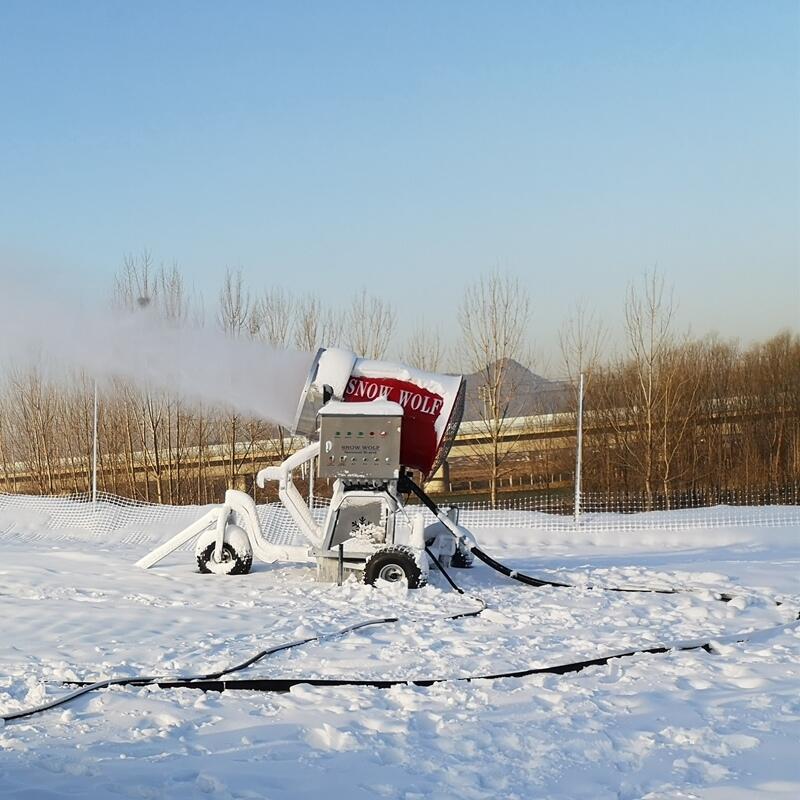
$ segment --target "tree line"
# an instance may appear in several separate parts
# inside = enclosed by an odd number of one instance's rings
[[[794,485],[800,477],[800,336],[789,331],[781,331],[769,339],[743,347],[738,341],[709,336],[700,339],[676,332],[674,322],[676,303],[658,272],[649,272],[638,284],[630,285],[624,305],[624,344],[615,356],[603,358],[604,325],[581,309],[562,332],[562,353],[573,384],[578,371],[585,377],[585,409],[584,489],[597,492],[641,492],[645,508],[669,506],[672,495],[709,489],[779,488]]]
[[[130,381],[116,379],[100,387],[98,426],[98,490],[157,503],[206,503],[219,500],[229,486],[249,487],[252,475],[265,465],[283,459],[299,443],[285,430],[262,419],[186,400],[176,393],[151,389]],[[293,296],[279,286],[258,292],[247,285],[242,270],[227,269],[212,305],[189,287],[178,265],[158,265],[147,251],[138,257],[126,257],[113,283],[110,302],[114,309],[127,314],[145,306],[169,324],[214,326],[221,335],[259,340],[273,347],[315,352],[321,345],[345,346],[372,359],[384,358],[394,335],[397,314],[388,302],[361,289],[344,308],[325,307],[316,295]],[[78,370],[54,380],[46,364],[0,363],[0,491],[50,494],[87,492],[91,489],[95,384],[92,377]]]
[[[656,271],[630,286],[623,304],[624,343],[610,354],[608,325],[580,306],[561,331],[561,397],[558,407],[542,402],[542,436],[533,440],[515,435],[523,409],[519,365],[530,366],[530,303],[523,285],[513,276],[492,272],[465,288],[458,313],[459,343],[448,351],[438,335],[419,323],[402,347],[395,346],[396,314],[392,304],[362,289],[344,308],[329,307],[315,295],[294,296],[278,286],[258,292],[248,286],[240,270],[227,270],[211,307],[189,289],[178,266],[157,266],[148,253],[126,259],[114,282],[111,303],[122,312],[145,304],[169,322],[215,325],[223,335],[255,338],[274,346],[313,351],[320,346],[345,346],[371,359],[393,356],[421,369],[472,372],[480,399],[472,426],[482,435],[463,465],[451,463],[451,476],[461,467],[485,474],[491,500],[496,503],[503,480],[546,458],[547,470],[569,473],[574,465],[574,436],[546,436],[547,421],[557,412],[562,428],[565,414],[575,420],[579,375],[585,376],[583,487],[591,492],[641,492],[647,508],[678,490],[789,485],[800,477],[800,336],[787,330],[750,346],[714,337],[693,338],[675,331],[675,301]],[[301,442],[273,424],[226,409],[188,402],[177,394],[145,388],[121,379],[100,388],[98,489],[116,494],[159,503],[205,503],[218,501],[228,486],[251,488],[250,479],[263,466],[283,458]],[[40,364],[0,365],[0,490],[52,494],[88,491],[91,487],[94,385],[90,376],[75,371],[68,379],[51,379]]]

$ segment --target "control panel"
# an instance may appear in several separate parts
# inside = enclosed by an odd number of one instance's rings
[[[325,478],[361,478],[369,480],[390,480],[399,477],[402,413],[377,415],[346,413],[342,415],[328,412],[320,415],[320,443],[319,476]],[[348,404],[352,407],[360,404]]]

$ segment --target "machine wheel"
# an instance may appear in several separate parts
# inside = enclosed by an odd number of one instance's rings
[[[459,546],[451,558],[450,566],[454,568],[472,568],[474,564],[474,557],[470,551],[461,549]]]
[[[378,550],[366,562],[363,574],[363,583],[371,585],[380,579],[390,582],[406,581],[409,588],[418,588],[427,584],[427,579],[418,564],[412,549],[402,545],[397,545]]]
[[[199,573],[211,573],[221,575],[239,575],[246,574],[250,571],[252,564],[252,551],[246,533],[236,525],[227,525],[224,536],[221,561],[216,561],[214,557],[216,538],[216,533],[214,529],[208,531],[199,538],[195,551]]]

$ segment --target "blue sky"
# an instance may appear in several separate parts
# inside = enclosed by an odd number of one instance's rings
[[[532,295],[534,336],[544,356],[553,352],[557,329],[580,297],[618,327],[626,285],[655,265],[675,288],[681,325],[750,340],[800,321],[800,7],[797,2],[347,2],[287,3],[2,2],[0,6],[0,272],[26,275],[53,292],[67,285],[90,296],[104,297],[124,255],[148,248],[157,260],[176,261],[198,288],[213,297],[226,266],[242,267],[254,288],[280,284],[343,304],[361,285],[395,299],[403,334],[418,316],[447,318],[465,283],[496,266],[519,275]]]

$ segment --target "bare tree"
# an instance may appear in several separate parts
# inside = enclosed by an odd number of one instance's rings
[[[797,447],[800,434],[800,336],[784,331],[764,342],[753,345],[743,356],[739,380],[741,404],[745,409],[746,429],[749,442],[748,462],[759,465],[762,473],[774,487],[794,477],[797,481],[796,465],[798,461]]]
[[[217,321],[221,329],[228,335],[235,336],[247,332],[250,321],[251,303],[250,293],[245,286],[241,269],[232,270],[228,268],[225,273],[223,284],[218,297],[218,304]]]
[[[587,386],[593,372],[598,366],[607,335],[605,327],[595,314],[579,302],[574,311],[559,331],[559,342],[564,370],[571,383],[576,386],[580,375],[585,374]]]
[[[250,294],[244,283],[241,269],[233,271],[227,268],[219,296],[217,317],[218,323],[223,331],[230,336],[245,335],[251,331],[251,303]],[[227,464],[227,478],[229,487],[233,487],[242,465],[246,458],[247,454],[242,455],[238,442],[241,432],[241,416],[231,411],[223,424],[224,431],[222,435],[228,451]]]
[[[315,351],[322,345],[327,344],[322,340],[321,305],[319,299],[315,295],[307,294],[297,300],[295,311],[294,336],[294,345],[301,350],[311,352]]]
[[[479,375],[479,423],[489,437],[488,451],[481,447],[475,454],[488,470],[492,506],[496,506],[498,486],[504,463],[518,443],[511,433],[511,421],[517,412],[519,370],[515,369],[516,363],[528,360],[525,338],[530,312],[528,295],[516,277],[494,273],[466,288],[458,316],[462,337],[462,357],[469,370]]]
[[[180,497],[182,462],[186,446],[185,427],[186,414],[180,396],[147,388],[143,391],[127,385],[123,393],[127,407],[139,415],[134,424],[142,451],[142,458],[145,468],[145,497],[149,499],[150,475],[154,478],[158,501],[176,502]],[[198,302],[187,293],[182,273],[175,261],[169,266],[154,267],[152,256],[146,250],[138,260],[128,256],[114,282],[114,298],[116,306],[132,312],[144,308],[169,323],[179,325],[191,320],[196,322],[202,318]],[[228,272],[222,294],[227,291],[231,308],[236,300],[236,292],[241,290],[241,275]]]
[[[559,332],[559,342],[563,369],[567,377],[571,389],[570,396],[571,411],[575,416],[575,429],[577,438],[580,397],[580,380],[583,375],[584,399],[584,408],[588,407],[586,400],[596,373],[600,366],[600,357],[606,338],[606,329],[602,322],[580,300],[575,306],[574,311],[562,326]],[[603,448],[592,449],[587,446],[583,448],[582,463],[584,474],[593,469],[597,470],[596,458],[603,458]]]
[[[648,510],[653,507],[654,487],[658,479],[659,445],[664,453],[663,437],[665,390],[664,370],[667,358],[674,345],[671,327],[675,308],[671,293],[665,297],[663,279],[655,269],[645,274],[641,289],[631,283],[628,290],[624,312],[627,354],[615,364],[612,370],[617,376],[607,383],[605,388],[614,387],[615,394],[606,398],[607,420],[614,432],[617,446],[623,449],[629,465],[641,479],[645,495],[645,503]]]
[[[701,383],[701,371],[697,368],[701,358],[701,345],[684,341],[681,345],[672,347],[663,353],[659,374],[661,397],[661,406],[659,439],[660,455],[660,476],[666,507],[670,507],[670,492],[675,481],[687,474],[689,467],[685,462],[680,466],[687,441],[695,431],[698,424],[699,405],[698,396]]]
[[[349,339],[349,345],[356,353],[366,358],[377,359],[383,358],[392,339],[396,321],[396,315],[390,304],[362,289],[353,299],[346,318],[346,334]]]
[[[156,273],[156,288],[155,295],[158,301],[158,311],[161,317],[170,322],[185,323],[192,313],[192,305],[191,300],[187,293],[183,276],[177,264],[173,262],[168,268],[162,265]]]
[[[630,288],[625,302],[626,348],[617,358],[600,365],[603,331],[596,318],[579,306],[560,334],[563,363],[572,380],[583,370],[589,380],[585,485],[611,493],[621,490],[642,494],[645,504],[696,501],[728,502],[728,490],[758,489],[783,502],[795,502],[800,464],[800,336],[786,331],[742,349],[738,342],[715,339],[691,340],[673,334],[675,303],[656,272]],[[99,487],[117,494],[175,503],[208,503],[262,465],[283,457],[292,447],[291,440],[266,422],[237,415],[227,409],[185,403],[176,396],[117,379],[104,382],[100,406]],[[26,492],[85,492],[91,481],[93,376],[76,371],[51,371],[35,361],[24,366],[0,365],[0,490]],[[467,473],[491,477],[493,502],[497,500],[499,483],[517,472],[523,452],[514,418],[521,413],[522,379],[528,374],[514,363],[528,360],[524,333],[529,312],[527,298],[515,280],[493,275],[467,289],[459,316],[465,345],[458,355],[475,374],[470,377],[474,434],[484,443],[473,448]],[[395,321],[391,307],[362,291],[348,309],[325,309],[317,297],[307,296],[296,301],[279,288],[251,296],[240,271],[228,271],[211,318],[229,335],[254,336],[281,347],[291,342],[308,351],[320,345],[350,344],[368,356],[383,357]],[[203,322],[202,299],[189,293],[178,266],[157,264],[148,251],[126,258],[114,282],[113,307],[135,312],[145,305],[150,313],[172,322]],[[563,417],[554,431],[543,415],[536,442],[523,453],[550,473],[565,472]],[[418,324],[404,348],[405,359],[424,370],[440,370],[443,357],[439,335]],[[526,414],[535,413],[526,395]]]
[[[295,310],[295,304],[290,294],[278,286],[263,292],[253,303],[251,311],[251,322],[250,329],[251,335],[277,348],[286,348],[290,341]]]
[[[415,326],[407,342],[403,357],[404,361],[412,366],[425,371],[434,372],[439,371],[445,356],[445,348],[438,330],[430,328],[423,320],[419,320]]]
[[[124,256],[123,266],[119,273],[115,276],[113,284],[113,302],[116,307],[126,310],[130,310],[149,304],[156,291],[157,283],[156,270],[152,256],[148,250],[143,250],[138,258],[131,255]]]
[[[349,323],[350,311],[333,308],[324,308],[318,297],[312,294],[308,294],[298,299],[295,306],[294,325],[294,345],[300,349],[307,351],[315,351],[322,346],[341,346],[345,340],[345,332]]]
[[[331,346],[340,346],[344,344],[346,340],[346,332],[348,324],[348,312],[337,308],[329,308],[323,313],[321,327],[322,332],[321,341],[322,345]]]
[[[146,249],[139,257],[125,256],[121,270],[114,277],[113,285],[112,304],[115,308],[130,312],[146,308],[156,313],[164,320],[180,323],[186,321],[195,311],[192,300],[186,290],[184,279],[178,265],[174,262],[168,267],[163,264],[156,266],[152,256]]]
[[[736,470],[734,455],[735,449],[730,433],[731,429],[728,413],[731,398],[736,392],[734,384],[741,354],[738,343],[734,341],[724,341],[715,336],[710,336],[693,345],[696,355],[693,367],[697,374],[697,429],[684,448],[683,460],[687,486],[692,491],[708,484],[719,486],[729,485]]]
[[[16,491],[17,471],[14,466],[17,459],[12,449],[13,435],[13,429],[9,422],[10,412],[10,402],[3,392],[0,396],[0,468],[2,468],[4,490]]]
[[[58,489],[58,456],[56,448],[56,433],[58,421],[59,399],[54,387],[45,382],[39,367],[24,369],[17,368],[11,373],[10,386],[16,401],[12,411],[12,423],[18,432],[20,450],[29,472],[35,480],[39,491],[52,494]]]
[[[288,347],[291,337],[297,306],[291,295],[280,287],[274,287],[263,292],[254,302],[251,313],[250,335],[266,342],[273,347],[282,349]],[[252,472],[257,472],[255,453],[257,442],[267,439],[273,442],[273,446],[283,459],[286,454],[287,431],[280,426],[265,424],[262,420],[250,419],[245,424],[248,436]]]

